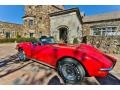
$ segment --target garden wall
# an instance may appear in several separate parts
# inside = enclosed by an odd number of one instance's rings
[[[98,48],[104,52],[106,53],[115,54],[120,54],[120,36],[85,36],[83,39],[83,43],[91,44],[92,45]]]

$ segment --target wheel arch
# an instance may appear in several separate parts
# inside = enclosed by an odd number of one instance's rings
[[[86,68],[82,63],[81,61],[76,58],[69,56],[66,56],[62,57],[58,59],[56,64],[56,68],[58,68],[58,63],[64,59],[65,58],[72,58],[73,59],[82,65],[85,71],[85,76],[90,76]]]

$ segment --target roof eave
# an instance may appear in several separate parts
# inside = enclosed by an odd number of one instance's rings
[[[116,20],[120,20],[120,18],[115,18],[117,19],[112,19],[102,20],[90,21],[84,21],[83,19],[83,23],[93,23],[98,22],[111,21]]]
[[[63,10],[61,11],[48,14],[50,17],[56,16],[64,14],[73,13],[71,12],[76,12],[77,14],[77,16],[81,23],[83,23],[82,20],[82,16],[81,18],[80,12],[78,8],[73,8],[71,9]]]

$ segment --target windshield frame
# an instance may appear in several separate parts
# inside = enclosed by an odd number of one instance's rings
[[[39,38],[39,42],[40,41],[42,45],[51,44],[55,44],[55,42],[54,38],[50,37],[47,37],[43,38]]]

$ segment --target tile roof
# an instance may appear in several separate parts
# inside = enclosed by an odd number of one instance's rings
[[[116,11],[114,12],[113,12],[101,14],[89,16],[84,16],[83,19],[82,19],[84,23],[91,22],[102,21],[111,20],[120,19],[120,11]]]

